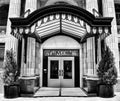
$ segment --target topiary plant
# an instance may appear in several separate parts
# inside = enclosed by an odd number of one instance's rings
[[[99,79],[99,83],[102,84],[106,84],[113,85],[117,83],[117,68],[116,70],[114,59],[113,54],[108,46],[107,46],[105,50],[104,51],[103,55],[98,67],[97,71]]]
[[[4,64],[3,69],[3,81],[5,85],[12,85],[16,83],[18,79],[18,70],[17,63],[15,59],[15,56],[12,48],[9,52],[9,50],[6,51],[6,55]]]

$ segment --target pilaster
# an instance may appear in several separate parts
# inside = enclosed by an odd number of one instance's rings
[[[39,75],[40,74],[40,70],[39,69],[41,61],[40,58],[40,43],[38,42],[36,42],[35,55],[35,63],[36,61],[35,66],[35,75]]]
[[[87,67],[87,42],[86,42],[84,43],[83,44],[83,63],[84,75],[87,75],[87,70],[88,72]]]
[[[97,0],[86,0],[86,10],[93,14],[93,9],[97,10],[98,12],[98,4]]]
[[[27,43],[27,61],[26,68],[27,66],[26,71],[26,76],[35,76],[35,47],[36,39],[34,38],[28,37],[27,40],[28,38]]]
[[[5,52],[6,54],[6,50],[11,50],[9,49],[13,48],[13,52],[14,51],[16,55],[16,60],[17,58],[17,53],[18,49],[17,51],[18,47],[18,39],[17,39],[9,33],[11,33],[11,23],[9,19],[10,18],[15,17],[19,17],[20,16],[20,12],[21,6],[20,8],[21,4],[21,0],[10,0],[9,11],[8,16],[7,27],[6,34],[7,36],[6,41]]]
[[[34,38],[28,37],[27,40],[27,60],[26,67],[24,67],[25,69],[24,68],[26,75],[27,76],[35,76],[35,48],[36,40]],[[26,0],[25,9],[26,12],[29,8],[30,9],[30,13],[31,13],[37,9],[37,0]],[[27,16],[29,15],[25,15],[25,17]]]
[[[95,62],[95,47],[94,43],[95,45],[95,40],[94,39],[96,38],[91,37],[89,38],[87,38],[87,65],[88,69],[87,74],[89,76],[93,76],[95,73],[95,64],[94,66]]]
[[[37,0],[26,0],[25,10],[26,12],[29,8],[30,9],[30,13],[31,13],[37,9]]]
[[[111,30],[111,35],[110,35],[106,38],[106,42],[107,44],[110,48],[114,55],[115,59],[115,64],[118,71],[119,76],[120,76],[119,65],[119,57],[118,42],[118,38],[117,33],[118,35],[117,30],[117,26],[115,12],[114,0],[102,0],[103,10],[103,16],[106,17],[113,17],[113,19],[111,25],[112,25]]]
[[[95,37],[91,37],[87,39],[87,62],[88,72],[88,76],[96,76],[96,70],[95,57]],[[98,4],[97,0],[86,0],[86,10],[87,10],[91,13],[93,14],[93,10],[94,8],[97,12],[98,10]]]
[[[101,59],[101,38],[99,36],[97,43],[98,47],[97,45],[97,63],[99,63]]]
[[[22,54],[21,59],[21,74],[19,75],[24,76],[25,76],[24,63],[24,59],[25,55],[24,57],[25,53],[24,55],[25,51],[24,49],[25,47],[25,40],[26,39],[22,38],[22,52],[21,56]]]

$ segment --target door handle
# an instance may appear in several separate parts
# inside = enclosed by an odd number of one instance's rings
[[[65,71],[61,70],[61,76],[64,76],[64,72]]]
[[[61,70],[58,70],[58,75],[61,76]]]
[[[58,74],[59,76],[63,76],[64,75],[64,71],[62,70],[58,70]]]

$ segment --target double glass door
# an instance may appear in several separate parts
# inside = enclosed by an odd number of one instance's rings
[[[74,57],[48,57],[48,87],[74,87]]]

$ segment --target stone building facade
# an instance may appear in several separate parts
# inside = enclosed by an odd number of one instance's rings
[[[115,91],[120,91],[119,85],[120,85],[119,79],[120,73],[119,54],[119,32],[120,28],[119,25],[120,7],[119,9],[120,4],[120,0],[1,0],[0,3],[0,36],[0,63],[1,67],[4,60],[4,55],[6,51],[12,48],[16,54],[16,58],[19,68],[20,72],[21,90],[22,93],[33,93],[40,87],[80,87],[86,90],[91,93],[95,93],[97,88],[96,87],[98,79],[96,69],[97,71],[98,64],[101,59],[101,56],[106,43],[109,46],[113,53],[115,58],[115,64],[117,68],[118,74],[118,82],[115,86]],[[0,70],[1,74],[2,72],[1,68]]]

